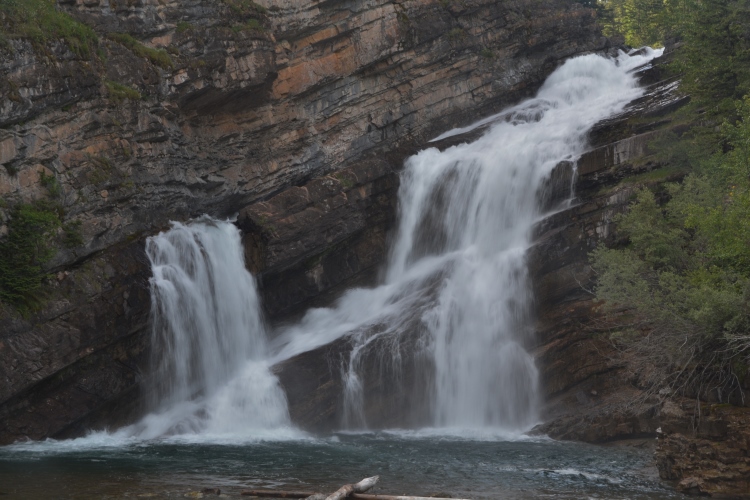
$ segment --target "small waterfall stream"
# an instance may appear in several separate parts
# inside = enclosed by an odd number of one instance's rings
[[[150,404],[153,412],[126,432],[145,438],[179,434],[238,435],[249,437],[268,430],[289,427],[289,419],[285,396],[276,379],[269,370],[267,337],[254,278],[246,269],[239,231],[231,222],[218,221],[205,217],[187,224],[173,223],[172,229],[147,240],[146,249],[154,273],[151,280],[152,310],[152,364]]]
[[[341,368],[344,389],[344,427],[355,429],[371,426],[366,407],[371,398],[381,398],[399,417],[395,424],[447,428],[490,428],[522,433],[537,421],[537,368],[527,350],[532,299],[525,257],[534,224],[543,216],[539,196],[554,167],[563,161],[575,161],[585,149],[587,131],[597,122],[617,112],[641,93],[630,71],[657,55],[653,51],[637,56],[622,55],[616,60],[590,55],[570,59],[550,76],[536,96],[493,117],[488,132],[471,144],[423,151],[406,161],[399,194],[399,220],[382,286],[348,291],[333,308],[311,309],[298,324],[283,329],[269,348],[253,278],[245,269],[238,231],[231,223],[204,218],[187,225],[175,223],[172,229],[148,240],[147,250],[154,272],[152,287],[154,319],[154,412],[133,428],[136,435],[249,433],[290,426],[285,397],[269,367],[274,363],[347,336],[352,348]]]

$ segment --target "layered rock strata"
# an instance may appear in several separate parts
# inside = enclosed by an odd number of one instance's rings
[[[610,246],[624,243],[618,234],[614,216],[626,210],[636,190],[682,179],[684,173],[670,164],[657,161],[655,141],[665,132],[679,133],[684,125],[672,122],[671,112],[688,102],[673,79],[658,80],[664,69],[658,63],[642,72],[642,81],[651,82],[645,96],[631,104],[622,115],[598,124],[591,134],[592,150],[577,161],[574,204],[568,209],[554,214],[538,226],[538,243],[530,250],[529,259],[538,306],[537,336],[539,344],[536,350],[546,401],[543,424],[535,430],[555,438],[599,443],[638,438],[655,439],[656,461],[661,478],[674,481],[678,491],[729,498],[749,497],[750,460],[745,424],[750,418],[750,378],[742,380],[735,391],[721,399],[718,394],[701,394],[689,399],[666,392],[650,395],[629,368],[628,355],[617,350],[608,335],[617,328],[617,318],[603,312],[591,293],[596,278],[588,263],[588,253],[601,243]]]
[[[12,205],[50,196],[49,177],[60,187],[54,194],[66,221],[80,221],[83,244],[59,250],[52,262],[45,307],[24,318],[5,306],[0,317],[0,355],[2,374],[0,443],[73,434],[86,427],[118,422],[137,412],[139,381],[147,371],[148,264],[142,249],[145,237],[169,226],[167,221],[203,214],[226,216],[240,212],[250,261],[261,274],[269,312],[278,318],[326,291],[373,270],[383,258],[386,232],[393,217],[394,172],[414,147],[440,132],[488,114],[533,92],[563,59],[579,53],[606,49],[606,40],[599,35],[592,12],[566,0],[499,2],[492,0],[397,0],[212,2],[60,0],[58,7],[94,29],[100,41],[86,54],[72,51],[64,39],[41,43],[9,35],[0,55],[0,86],[7,97],[0,105],[0,179],[2,234]],[[327,230],[310,231],[316,223]]]

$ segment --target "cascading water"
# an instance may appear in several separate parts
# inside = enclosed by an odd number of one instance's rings
[[[152,344],[151,406],[155,412],[125,431],[142,437],[155,437],[172,434],[251,434],[289,425],[285,395],[269,369],[267,335],[253,277],[245,268],[239,230],[229,221],[219,221],[204,217],[186,225],[174,222],[172,229],[147,240],[146,252],[151,262],[153,273],[151,284],[153,331]]]
[[[153,369],[146,381],[153,393],[151,413],[134,425],[112,432],[96,432],[75,440],[26,442],[0,447],[0,488],[15,498],[71,498],[200,496],[206,485],[233,496],[248,488],[332,491],[344,481],[382,473],[386,490],[425,495],[438,490],[469,498],[677,498],[678,494],[641,473],[653,459],[635,448],[617,447],[598,448],[518,435],[535,420],[537,373],[531,356],[525,351],[530,298],[525,257],[534,224],[553,203],[539,198],[548,185],[550,172],[560,160],[574,161],[585,147],[585,133],[593,123],[619,110],[640,93],[628,71],[654,56],[620,57],[619,63],[592,55],[569,60],[550,77],[537,97],[483,122],[495,124],[481,140],[442,151],[428,149],[407,161],[401,184],[399,222],[382,286],[351,290],[331,309],[311,309],[300,323],[279,332],[269,347],[252,276],[245,270],[239,232],[230,222],[201,218],[148,239],[147,250],[153,269]],[[310,439],[290,426],[285,396],[269,367],[294,355],[335,341],[328,353],[342,353],[341,375],[346,389],[345,426],[352,427],[434,426],[439,429],[347,434]],[[340,368],[330,359],[333,373]]]
[[[277,358],[284,358],[348,334],[352,336],[353,350],[344,366],[345,424],[350,427],[366,427],[367,379],[377,379],[394,393],[407,392],[393,412],[420,413],[419,403],[427,407],[418,423],[440,427],[525,429],[536,422],[537,372],[532,356],[525,350],[531,297],[525,260],[533,226],[542,216],[538,195],[553,169],[562,161],[574,161],[585,151],[587,130],[599,121],[623,109],[626,104],[641,94],[631,70],[658,55],[653,50],[637,56],[620,55],[617,61],[590,54],[569,60],[549,77],[536,97],[483,122],[494,124],[478,141],[441,150],[428,149],[407,160],[399,192],[400,218],[383,285],[371,290],[354,290],[345,295],[334,308],[311,310],[299,325],[287,329],[282,338],[286,344]],[[431,374],[408,387],[403,385],[409,371],[420,370]]]
[[[441,151],[429,148],[406,161],[399,194],[399,222],[382,286],[348,291],[333,308],[310,310],[300,323],[280,331],[274,349],[269,349],[254,281],[245,268],[239,232],[231,223],[202,218],[187,225],[175,223],[172,229],[148,240],[147,251],[153,267],[152,290],[154,328],[153,413],[121,432],[142,438],[179,434],[196,436],[235,435],[257,436],[259,432],[290,428],[285,396],[270,368],[271,364],[344,337],[349,339],[351,349],[341,368],[344,389],[344,427],[353,428],[376,426],[418,426],[502,429],[518,433],[536,422],[537,369],[526,347],[531,300],[525,256],[534,226],[542,214],[539,195],[556,164],[574,160],[585,150],[587,130],[594,124],[618,111],[641,93],[629,71],[655,57],[653,51],[641,56],[621,56],[617,61],[590,54],[569,60],[549,77],[537,96],[492,118],[490,130],[477,140]],[[367,409],[376,399],[390,417],[371,423]]]

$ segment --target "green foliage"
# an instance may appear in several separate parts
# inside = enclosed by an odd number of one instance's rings
[[[18,170],[16,166],[11,163],[4,163],[6,164],[3,164],[9,176],[15,176],[18,172]]]
[[[733,105],[731,101],[742,97],[750,92],[750,2],[746,0],[671,0],[667,3],[671,31],[681,38],[684,43],[677,55],[676,69],[683,73],[682,87],[695,98],[716,109],[719,114],[732,112]]]
[[[180,34],[194,29],[193,25],[191,23],[183,21],[181,21],[177,23],[176,28],[176,33]]]
[[[63,233],[63,243],[66,248],[74,248],[83,245],[84,242],[82,232],[82,222],[79,220],[74,220],[70,222],[62,225]]]
[[[354,180],[349,176],[339,172],[333,174],[334,178],[338,180],[342,188],[345,190],[351,189],[355,184]]]
[[[660,205],[651,191],[641,189],[628,213],[617,218],[619,233],[628,238],[628,247],[617,249],[599,247],[590,256],[598,277],[596,297],[607,302],[609,309],[623,308],[630,310],[636,319],[621,330],[617,341],[636,350],[639,359],[652,359],[650,370],[662,373],[661,384],[665,380],[687,387],[692,383],[705,383],[697,371],[709,365],[713,373],[733,370],[735,366],[746,366],[750,344],[750,203],[750,99],[739,104],[736,112],[742,119],[734,124],[727,122],[720,128],[725,147],[707,158],[680,184],[666,184],[667,201]]]
[[[126,47],[138,56],[148,59],[153,64],[168,70],[173,68],[174,64],[170,56],[166,50],[162,49],[156,49],[148,47],[144,45],[130,35],[125,33],[109,33],[108,37]]]
[[[42,281],[47,275],[44,270],[44,265],[51,259],[55,252],[55,247],[50,242],[61,223],[61,217],[58,207],[50,202],[41,200],[30,204],[19,204],[12,210],[8,224],[8,233],[0,242],[0,299],[17,307],[22,311],[27,311],[39,301],[38,293],[42,285]]]
[[[232,30],[236,33],[244,31],[260,31],[260,32],[264,31],[264,28],[259,20],[252,18],[244,23],[236,24],[232,26]]]
[[[681,75],[681,88],[692,96],[690,104],[671,116],[673,128],[648,145],[656,154],[652,160],[678,172],[690,172],[680,184],[664,184],[658,197],[646,190],[640,191],[628,213],[617,218],[619,233],[628,239],[627,248],[597,248],[590,257],[598,278],[595,295],[605,301],[610,317],[624,320],[613,336],[615,343],[631,353],[631,364],[643,383],[657,389],[664,387],[695,394],[710,387],[723,387],[742,376],[750,361],[750,173],[750,100],[741,97],[750,93],[750,0],[665,0],[658,2],[622,0],[599,1],[600,20],[610,34],[621,32],[632,46],[672,37],[682,42],[671,67]]]
[[[95,32],[87,26],[75,20],[67,14],[58,10],[54,0],[0,0],[0,39],[23,38],[31,40],[36,46],[42,46],[51,41],[62,39],[73,53],[83,58],[88,58],[98,44],[98,38]]]
[[[48,191],[51,197],[55,198],[59,197],[62,193],[62,188],[58,181],[54,175],[47,175],[43,170],[39,172],[40,182]]]
[[[223,0],[225,2],[235,15],[245,18],[260,14],[264,15],[267,14],[267,9],[251,0]]]
[[[119,102],[125,99],[140,100],[142,96],[138,91],[132,88],[116,82],[108,80],[105,80],[105,85],[107,88],[110,99],[115,102]]]
[[[595,5],[589,5],[597,9],[600,24],[602,24],[604,33],[608,36],[623,35],[626,43],[637,48],[644,45],[658,45],[663,41],[667,28],[665,21],[666,12],[665,7],[667,3],[663,0],[597,0]],[[591,4],[594,2],[580,2],[586,4]]]
[[[461,28],[457,27],[452,29],[448,32],[448,38],[453,41],[456,41],[464,38],[466,35],[465,31]]]
[[[609,36],[621,34],[630,46],[659,45],[668,37],[680,39],[683,43],[677,54],[674,69],[683,74],[682,88],[702,105],[709,106],[714,114],[721,116],[732,112],[732,101],[750,93],[750,0],[597,0],[596,9],[605,34]]]
[[[92,185],[99,185],[110,181],[119,174],[117,170],[108,158],[103,156],[95,156],[89,155],[87,159],[90,163],[91,169],[86,173],[86,181]]]
[[[493,59],[495,56],[494,52],[491,49],[487,48],[483,48],[480,52],[480,56],[486,59]]]

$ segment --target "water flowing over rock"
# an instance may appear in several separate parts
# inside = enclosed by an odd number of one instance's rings
[[[300,187],[337,183],[352,209],[363,215],[340,228],[333,217],[324,220],[335,230],[315,232],[274,265],[264,265],[283,222],[288,238],[303,225],[315,224],[315,217],[293,220],[276,211],[280,227],[265,223],[261,211],[247,210],[251,216],[240,220],[261,267],[262,294],[284,301],[282,280],[294,283],[291,301],[267,304],[275,319],[374,270],[386,257],[386,234],[393,220],[394,173],[416,146],[450,128],[465,125],[532,94],[562,60],[580,53],[609,50],[609,42],[599,34],[592,11],[566,0],[499,2],[494,0],[440,1],[256,2],[265,7],[237,14],[226,1],[109,2],[64,0],[57,6],[97,31],[100,46],[87,57],[72,52],[63,40],[52,40],[43,47],[11,37],[0,57],[0,87],[9,94],[0,107],[0,193],[9,205],[48,195],[41,174],[55,177],[66,222],[80,220],[83,244],[60,250],[49,266],[61,279],[51,280],[46,307],[26,319],[5,307],[0,315],[0,415],[0,442],[78,435],[92,427],[121,426],[144,412],[141,384],[149,359],[148,261],[143,251],[146,238],[166,228],[170,220],[184,220],[206,213],[222,218]],[[342,197],[315,198],[305,216],[325,215]],[[366,162],[378,162],[379,177],[358,177]],[[131,88],[130,97],[117,97],[117,85]],[[0,235],[5,228],[7,208],[0,208]],[[149,49],[164,50],[158,58],[145,57]],[[114,34],[128,33],[135,41]]]
[[[330,399],[342,405],[336,422],[336,410],[319,412],[329,420],[305,421],[317,392],[301,394],[295,389],[297,364],[291,359],[277,369],[290,398],[292,416],[302,425],[317,430],[342,424],[351,428],[414,425],[449,427],[493,427],[520,431],[537,422],[537,369],[526,348],[534,343],[529,327],[532,300],[525,257],[533,236],[532,229],[542,214],[538,193],[546,191],[554,198],[556,189],[548,190],[553,171],[559,171],[585,151],[589,127],[618,111],[642,93],[630,71],[655,55],[649,51],[648,56],[621,56],[620,62],[593,55],[571,59],[549,77],[537,96],[497,115],[491,128],[478,140],[439,151],[431,147],[407,160],[399,193],[399,220],[382,286],[348,292],[333,308],[311,310],[298,325],[287,328],[277,342],[284,345],[278,357],[284,359],[347,335],[346,341],[337,341],[334,350],[341,359],[342,382],[335,383],[343,396]],[[330,397],[331,385],[324,376],[319,387]],[[311,360],[307,354],[299,355],[303,372]],[[318,354],[330,356],[331,345]],[[340,376],[333,367],[330,379]]]
[[[174,223],[172,229],[147,240],[146,248],[153,270],[151,281],[152,307],[152,357],[150,383],[148,389],[152,412],[139,423],[119,431],[119,435],[145,438],[176,434],[203,434],[253,437],[260,433],[289,426],[289,418],[284,394],[265,361],[268,357],[267,336],[253,277],[246,269],[239,231],[231,222],[214,220],[205,217],[186,225]]]
[[[136,424],[117,431],[116,437],[156,438],[175,434],[200,439],[253,438],[290,427],[286,399],[269,365],[322,345],[344,341],[350,352],[328,363],[330,371],[339,371],[342,408],[338,425],[355,430],[373,425],[426,426],[451,429],[497,429],[504,432],[523,432],[537,421],[538,379],[536,364],[526,348],[532,343],[528,336],[532,301],[525,256],[543,207],[538,194],[548,192],[553,175],[583,152],[589,127],[619,110],[641,93],[630,70],[654,55],[643,56],[620,55],[618,61],[591,54],[571,59],[549,77],[536,97],[501,113],[479,140],[440,151],[432,147],[408,159],[401,179],[399,221],[383,283],[375,288],[351,290],[333,308],[312,310],[296,325],[284,328],[270,353],[255,282],[247,270],[239,231],[233,224],[204,217],[186,225],[174,222],[172,229],[146,240],[146,252],[152,265],[152,363],[148,387],[152,412]],[[372,395],[371,377],[387,388]],[[388,421],[369,410],[374,400]],[[283,368],[297,373],[293,359]],[[316,389],[305,397],[316,398]]]

